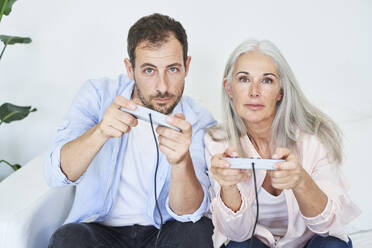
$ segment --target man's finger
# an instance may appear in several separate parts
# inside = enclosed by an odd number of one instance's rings
[[[182,134],[179,132],[170,128],[162,126],[158,126],[156,129],[156,131],[158,134],[168,138],[175,141],[180,141],[182,137]]]
[[[170,115],[167,119],[167,122],[172,125],[181,129],[182,133],[191,133],[192,131],[192,127],[190,123],[186,120],[185,119],[184,114],[182,118],[176,116],[180,115],[182,114],[176,114],[176,115],[172,117]]]
[[[130,110],[135,110],[136,108],[136,104],[132,101],[128,99],[123,97],[124,96],[117,96],[114,100],[114,104],[118,105],[120,109],[120,107],[122,107],[126,108]]]
[[[177,150],[179,147],[181,145],[176,142],[170,139],[169,139],[166,137],[159,135],[158,137],[159,145],[162,145],[170,149],[170,150],[177,151]]]
[[[137,126],[138,122],[138,120],[132,115],[123,111],[115,109],[113,109],[112,114],[116,117],[113,117],[124,123],[132,127],[133,127]]]

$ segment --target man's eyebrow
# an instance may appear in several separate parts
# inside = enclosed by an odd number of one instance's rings
[[[171,64],[167,66],[168,68],[171,67],[182,67],[182,64],[178,63],[175,63]]]
[[[276,74],[272,73],[265,73],[262,75],[267,76],[271,75],[277,78],[278,76]]]
[[[149,67],[156,67],[156,66],[150,63],[145,63],[141,65],[140,68]]]

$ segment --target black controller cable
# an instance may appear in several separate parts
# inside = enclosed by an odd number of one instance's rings
[[[254,239],[254,235],[255,231],[259,216],[259,206],[258,197],[256,177],[255,163],[253,162],[251,163],[253,172],[254,186],[255,190],[256,206],[257,211],[256,212],[256,217],[255,222],[252,233],[251,238],[250,247],[254,247],[253,244]]]
[[[154,194],[156,206],[158,212],[160,217],[160,221],[161,221],[159,229],[155,242],[155,248],[157,247],[158,240],[160,235],[163,223],[163,218],[160,209],[157,197],[157,181],[156,183],[157,174],[159,163],[159,149],[155,133],[154,129],[153,124],[151,113],[149,113],[149,118],[152,130],[153,136],[155,141],[157,153],[156,168],[155,167],[154,184]]]

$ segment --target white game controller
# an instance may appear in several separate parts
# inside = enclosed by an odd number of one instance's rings
[[[266,170],[275,170],[274,166],[276,163],[286,161],[284,160],[267,159],[255,158],[222,158],[222,160],[228,161],[230,165],[230,168],[237,169],[252,169],[252,164],[254,164],[255,168],[256,169],[261,170],[259,169]]]
[[[161,113],[144,107],[137,105],[135,110],[130,110],[123,107],[119,108],[123,111],[135,116],[138,120],[139,119],[149,122],[150,122],[149,114],[151,114],[152,122],[157,125],[162,126],[168,127],[180,132],[181,130],[178,128],[167,123],[166,120],[169,117]]]

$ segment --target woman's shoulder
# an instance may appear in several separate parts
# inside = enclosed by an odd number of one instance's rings
[[[315,134],[313,134],[302,132],[298,132],[297,137],[297,142],[301,150],[307,151],[307,153],[317,153],[322,152],[322,153],[326,152],[326,149],[321,140],[319,136]]]
[[[315,134],[303,133],[303,132],[298,136],[297,148],[301,154],[302,160],[303,158],[303,163],[308,163],[309,165],[307,166],[312,167],[322,160],[325,161],[329,161],[326,163],[333,164],[338,164],[332,157],[330,152],[324,144],[319,136]]]

